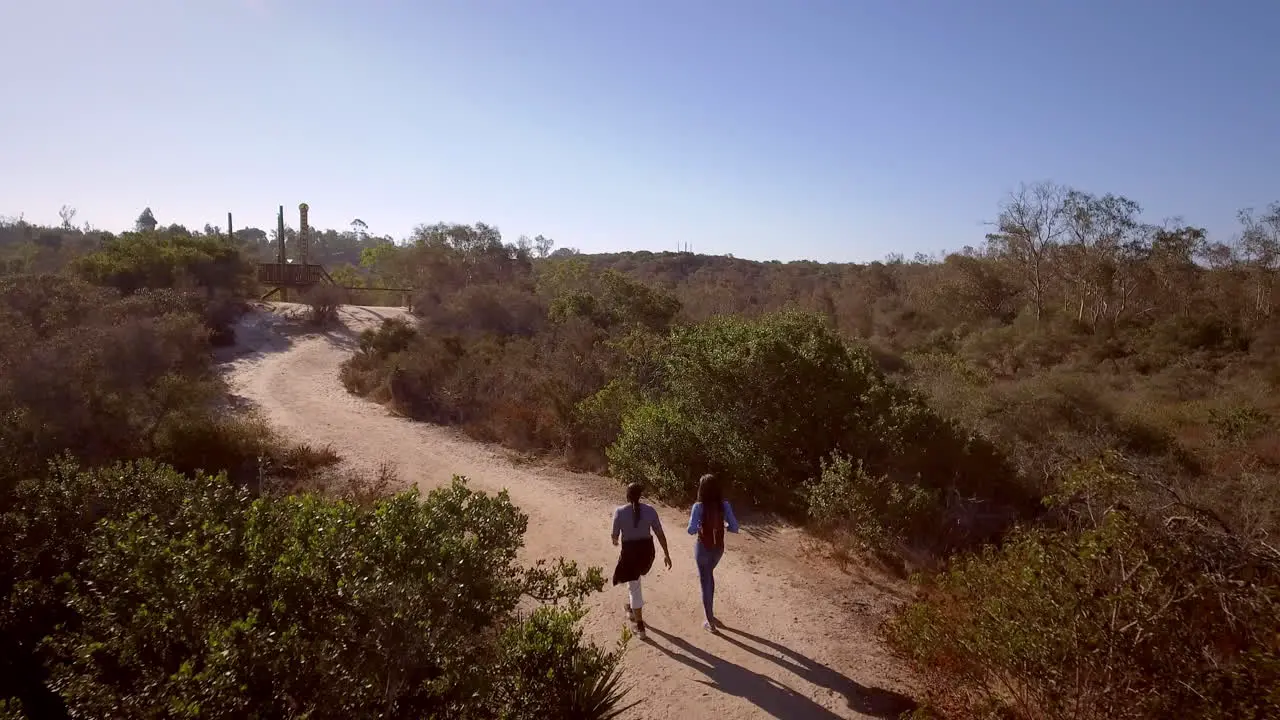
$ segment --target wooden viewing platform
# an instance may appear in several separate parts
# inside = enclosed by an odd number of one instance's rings
[[[293,263],[286,261],[284,207],[280,206],[278,215],[277,239],[274,243],[277,251],[277,261],[257,263],[257,278],[259,285],[271,287],[260,299],[265,300],[279,292],[282,300],[288,300],[288,289],[307,290],[317,285],[324,284],[349,290],[389,291],[402,293],[405,305],[409,304],[413,288],[368,288],[338,285],[321,264],[308,263],[310,227],[307,220],[309,207],[306,203],[300,203],[299,211],[298,251],[301,262]],[[232,218],[228,212],[228,228],[232,228]]]
[[[266,300],[277,293],[281,294],[281,300],[288,300],[288,289],[292,288],[304,291],[318,284],[325,284],[351,291],[380,291],[400,293],[403,297],[403,305],[408,306],[412,288],[389,287],[387,288],[338,285],[320,264],[311,264],[307,265],[288,263],[282,265],[278,263],[259,263],[257,277],[260,284],[272,288],[259,299]]]

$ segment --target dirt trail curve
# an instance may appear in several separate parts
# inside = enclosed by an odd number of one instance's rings
[[[899,693],[910,680],[873,637],[871,622],[891,596],[868,579],[856,583],[826,561],[810,559],[802,549],[800,533],[785,525],[743,518],[741,534],[729,537],[727,552],[717,570],[717,614],[727,626],[719,637],[703,631],[692,539],[685,531],[688,512],[658,504],[672,549],[673,569],[665,570],[659,558],[644,584],[648,641],[633,640],[625,656],[626,682],[634,688],[629,698],[643,701],[628,717],[688,719],[692,717],[869,718],[897,717],[907,702]],[[346,393],[338,378],[338,367],[354,348],[354,332],[405,312],[400,308],[345,307],[340,311],[345,328],[325,333],[288,333],[278,321],[282,303],[271,312],[253,312],[240,324],[238,354],[227,362],[227,373],[234,393],[256,405],[273,425],[296,441],[331,445],[355,466],[370,468],[385,460],[394,463],[402,478],[426,490],[448,483],[453,473],[467,475],[473,488],[493,492],[505,489],[530,519],[525,551],[527,558],[563,556],[612,571],[616,550],[608,541],[612,509],[626,501],[616,481],[550,467],[514,464],[501,450],[469,440],[455,430],[396,418],[384,408]],[[612,646],[623,626],[624,589],[620,586],[593,597],[586,630],[599,642]]]

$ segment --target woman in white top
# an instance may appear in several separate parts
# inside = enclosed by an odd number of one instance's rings
[[[621,546],[619,558],[613,574],[612,585],[627,583],[630,602],[625,606],[628,618],[635,624],[637,634],[643,638],[645,634],[642,610],[644,604],[641,585],[641,577],[647,574],[651,567],[656,554],[653,539],[655,535],[664,550],[664,563],[669,570],[672,566],[667,543],[656,509],[649,505],[641,503],[642,487],[638,482],[628,485],[626,496],[629,504],[616,508],[613,514],[612,543],[617,546],[621,537]]]

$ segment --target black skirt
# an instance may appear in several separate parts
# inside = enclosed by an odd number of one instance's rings
[[[616,585],[637,580],[648,573],[652,566],[656,556],[654,539],[650,537],[642,540],[623,541],[618,561],[613,574],[612,584]]]

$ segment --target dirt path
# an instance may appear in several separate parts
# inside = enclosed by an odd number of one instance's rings
[[[716,611],[727,627],[719,637],[703,632],[692,539],[685,531],[688,511],[657,504],[672,547],[673,569],[665,570],[659,558],[644,585],[649,640],[632,642],[625,656],[626,680],[633,688],[631,698],[644,700],[629,716],[651,718],[727,717],[834,718],[897,717],[905,698],[894,691],[908,687],[908,677],[872,636],[873,621],[892,598],[892,590],[853,578],[803,550],[801,534],[785,525],[743,518],[743,533],[729,537],[727,551],[716,572]],[[241,354],[228,362],[228,377],[235,393],[256,405],[273,425],[297,441],[332,446],[356,467],[372,468],[384,460],[394,463],[402,478],[426,490],[447,483],[454,473],[467,476],[473,488],[493,492],[505,489],[530,519],[525,552],[528,558],[564,556],[611,571],[617,554],[608,539],[613,508],[625,502],[617,481],[547,467],[514,464],[502,451],[470,441],[452,429],[408,421],[391,415],[385,408],[347,394],[338,379],[338,367],[354,348],[354,331],[405,311],[395,308],[344,307],[341,314],[347,329],[311,335],[280,332],[272,312],[249,315],[240,328]],[[597,642],[612,646],[623,626],[624,589],[620,586],[593,597],[586,629]]]

